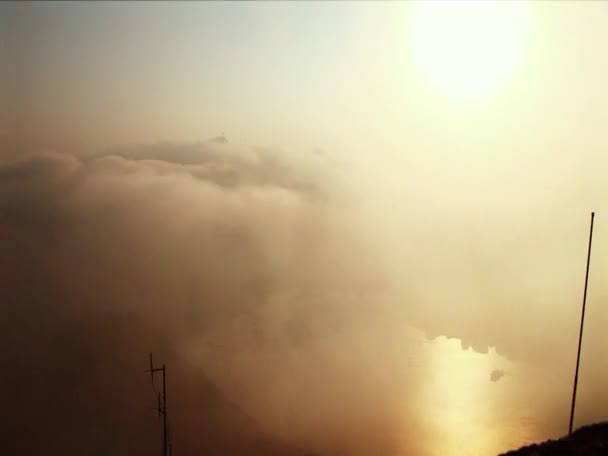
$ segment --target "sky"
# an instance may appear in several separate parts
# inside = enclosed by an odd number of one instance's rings
[[[48,141],[77,136],[86,144],[102,145],[111,142],[199,139],[224,132],[252,144],[300,144],[304,147],[346,148],[360,151],[379,143],[392,151],[421,146],[438,126],[454,122],[466,137],[467,131],[460,122],[506,137],[515,126],[522,140],[550,145],[587,146],[583,138],[599,134],[605,103],[602,88],[606,65],[596,52],[605,40],[605,6],[595,2],[583,5],[566,2],[533,4],[526,7],[530,19],[520,71],[508,85],[481,102],[455,106],[435,95],[416,65],[410,42],[408,16],[415,4],[328,3],[321,5],[303,2],[293,4],[216,2],[204,5],[151,3],[146,5],[106,3],[76,4],[68,3],[49,5],[9,3],[3,7],[3,40],[11,62],[4,74],[14,99],[25,112],[23,121]],[[442,127],[444,141],[464,140],[454,132]],[[353,130],[367,132],[354,138]],[[442,147],[433,141],[428,146]]]
[[[175,368],[176,416],[183,455],[216,450],[233,454],[301,454],[387,455],[492,454],[531,439],[559,436],[567,419],[581,301],[590,212],[597,212],[580,387],[579,424],[606,419],[608,367],[605,362],[608,287],[601,281],[608,271],[607,213],[608,65],[606,58],[608,2],[417,2],[1,2],[0,13],[0,238],[8,253],[0,272],[0,285],[6,292],[0,329],[11,341],[3,356],[16,367],[6,383],[19,410],[11,431],[36,437],[13,440],[15,453],[79,454],[92,447],[101,454],[150,454],[152,444],[143,437],[156,431],[146,412],[132,407],[149,399],[137,376],[151,349]],[[55,421],[31,420],[64,403]],[[525,397],[535,422],[513,410]],[[470,452],[463,452],[457,434],[470,436]],[[54,398],[43,392],[53,384]]]

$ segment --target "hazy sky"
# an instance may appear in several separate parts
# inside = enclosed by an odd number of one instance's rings
[[[132,408],[149,397],[137,378],[150,348],[176,367],[174,389],[183,455],[215,450],[229,454],[294,454],[293,446],[323,454],[368,455],[463,455],[450,436],[473,429],[480,455],[523,442],[522,432],[495,425],[508,419],[537,439],[565,432],[582,290],[590,211],[597,212],[577,424],[606,418],[608,369],[605,359],[608,289],[603,279],[608,273],[608,159],[605,152],[608,141],[608,2],[486,2],[381,2],[0,3],[0,240],[7,254],[0,266],[0,288],[6,291],[0,333],[8,335],[7,362],[15,366],[6,382],[20,411],[11,425],[31,438],[13,439],[15,454],[35,454],[55,435],[49,454],[79,454],[97,438],[99,453],[153,450],[143,444],[151,431],[147,411]],[[66,403],[64,416],[41,428],[29,418]],[[465,351],[426,341],[420,335],[456,338]],[[259,432],[277,437],[290,448],[259,446]],[[533,424],[512,403],[532,403]],[[498,427],[502,434],[484,447],[480,441]],[[493,371],[504,371],[504,378],[490,382]],[[91,395],[105,400],[87,409]],[[231,440],[235,428],[248,433]],[[204,419],[197,412],[213,403]],[[55,384],[57,396],[43,393]]]
[[[603,2],[535,2],[525,6],[529,19],[521,62],[515,76],[499,90],[473,103],[450,103],[432,90],[413,58],[410,15],[415,3],[234,3],[67,3],[59,4],[2,4],[1,19],[3,49],[9,53],[1,77],[7,81],[12,105],[18,104],[19,123],[47,140],[76,136],[94,144],[140,141],[199,139],[223,132],[244,142],[367,151],[378,146],[402,154],[422,146],[427,153],[449,145],[477,154],[500,141],[504,148],[543,148],[588,149],[605,137],[602,126],[606,120],[607,93],[603,89],[608,63],[600,57],[608,32],[605,27],[608,8]],[[471,144],[471,129],[476,129],[475,142]]]

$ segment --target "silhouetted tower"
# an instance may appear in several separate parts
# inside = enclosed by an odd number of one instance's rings
[[[579,367],[580,363],[581,349],[583,333],[584,322],[586,302],[588,283],[592,241],[594,218],[594,211],[591,214],[591,219],[589,239],[587,257],[586,272],[585,276],[584,289],[581,319],[579,335],[578,348],[574,381],[570,416],[569,427],[569,434],[572,434],[577,388]]]
[[[156,368],[153,366],[152,353],[150,353],[150,369],[145,372],[150,372],[153,386],[154,386],[154,374],[158,372],[162,372],[162,399],[160,391],[157,394],[157,411],[160,418],[162,415],[163,423],[162,446],[162,456],[169,456],[169,450],[167,426],[167,410],[166,403],[167,405],[166,388],[166,367],[163,363],[162,367]]]

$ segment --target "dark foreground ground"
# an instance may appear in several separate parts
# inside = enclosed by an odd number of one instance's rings
[[[570,435],[557,440],[550,440],[540,444],[535,444],[505,453],[499,456],[601,456],[608,456],[608,422],[590,425],[583,427],[577,430]]]

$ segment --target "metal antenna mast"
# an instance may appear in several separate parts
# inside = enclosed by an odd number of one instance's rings
[[[162,373],[162,402],[161,399],[161,393],[157,393],[157,410],[159,417],[162,416],[163,420],[163,441],[162,456],[169,456],[169,451],[167,435],[167,423],[166,392],[166,367],[163,363],[162,367],[155,368],[153,364],[152,353],[150,353],[150,369],[146,371],[150,373],[153,386],[154,384],[154,374],[160,372]]]
[[[591,214],[591,219],[589,239],[588,248],[586,270],[582,308],[582,312],[581,319],[579,336],[577,357],[572,399],[570,416],[569,427],[569,434],[572,434],[577,388],[579,367],[580,363],[581,349],[585,312],[588,282],[591,252],[594,218],[594,211]]]

